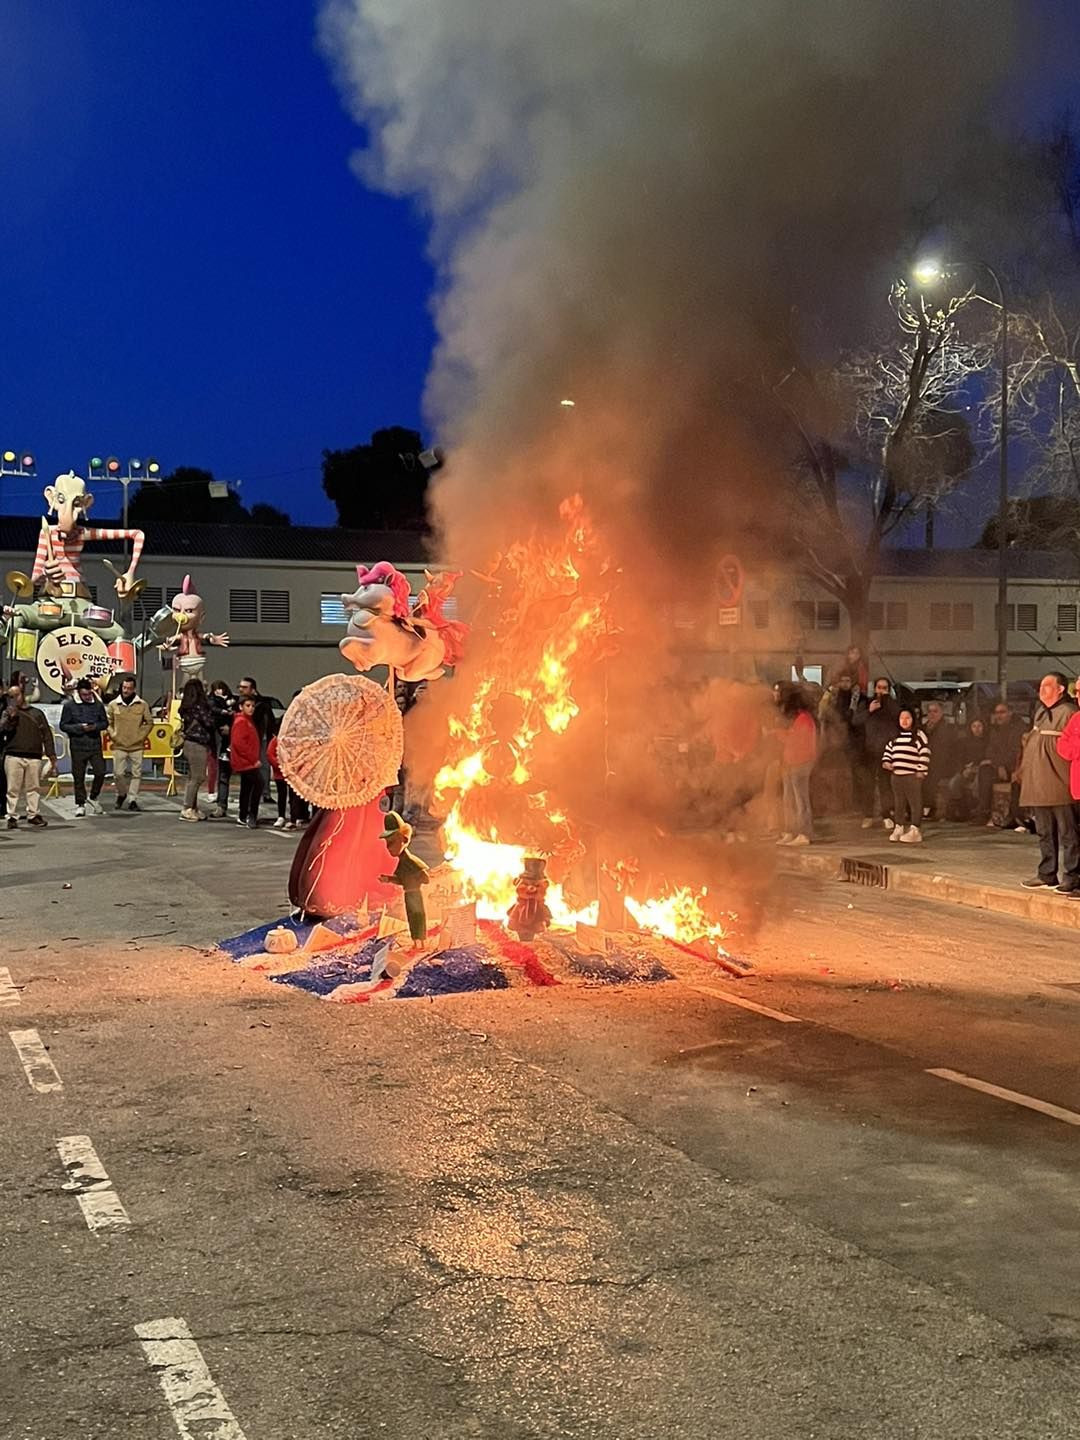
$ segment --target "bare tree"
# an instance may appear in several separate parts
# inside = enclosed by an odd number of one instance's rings
[[[790,442],[791,519],[800,569],[842,603],[848,614],[852,640],[869,653],[869,595],[884,542],[915,515],[938,503],[968,473],[974,454],[964,389],[989,358],[984,343],[963,337],[959,322],[974,293],[932,298],[899,282],[889,294],[895,325],[882,343],[848,355],[828,371],[791,366],[768,387],[786,423]]]

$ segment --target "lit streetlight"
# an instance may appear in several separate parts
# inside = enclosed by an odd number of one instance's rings
[[[1008,445],[1008,311],[1004,285],[997,271],[987,262],[980,260],[962,261],[962,268],[980,270],[990,277],[996,290],[1000,312],[999,346],[1000,355],[999,463],[998,524],[997,671],[1000,698],[1006,702],[1008,683],[1008,634],[1007,611],[1008,561],[1007,540],[1009,496]],[[948,279],[951,267],[927,257],[912,268],[912,277],[921,288],[930,289]]]

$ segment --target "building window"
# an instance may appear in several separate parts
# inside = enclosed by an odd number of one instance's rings
[[[895,601],[889,601],[886,606],[885,617],[885,630],[905,630],[908,626],[908,607],[907,602]]]
[[[229,622],[235,624],[249,624],[254,625],[258,623],[258,592],[252,589],[229,590]]]
[[[930,617],[929,628],[936,631],[951,630],[969,631],[974,629],[974,608],[972,602],[932,602],[930,606]]]
[[[885,626],[885,608],[883,603],[879,601],[871,601],[868,606],[868,626],[870,630],[882,630]]]
[[[330,593],[323,593],[320,597],[320,624],[340,626],[347,624],[346,611],[340,594]]]
[[[756,629],[767,629],[769,624],[769,600],[762,599],[748,601],[749,608],[753,624]]]
[[[1076,604],[1059,604],[1057,608],[1057,630],[1060,632],[1075,633],[1077,629],[1078,608]]]
[[[1027,603],[1016,605],[1010,604],[1005,607],[1006,619],[1006,627],[1009,632],[1017,630],[1029,633],[1036,631],[1038,627],[1038,609],[1037,604]],[[1000,607],[995,606],[995,627],[999,624],[1000,614]]]
[[[969,631],[974,629],[974,608],[972,602],[959,602],[952,605],[952,629]]]
[[[261,590],[260,595],[260,619],[262,623],[279,624],[288,624],[290,620],[290,592],[286,590]]]
[[[840,607],[837,601],[819,601],[817,605],[817,630],[840,630]]]
[[[815,602],[800,600],[794,602],[792,608],[794,624],[797,630],[804,631],[815,629],[816,616]]]
[[[163,605],[163,593],[161,587],[147,585],[133,603],[133,619],[141,621],[149,620]]]

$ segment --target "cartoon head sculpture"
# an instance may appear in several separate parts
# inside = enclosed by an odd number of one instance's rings
[[[180,592],[172,600],[172,618],[179,630],[188,633],[196,632],[202,626],[205,606],[202,598],[192,590],[191,576],[185,575]]]
[[[56,477],[54,484],[45,487],[43,494],[49,508],[57,513],[59,530],[66,534],[85,524],[88,512],[93,502],[93,496],[86,490],[86,482],[72,471]]]
[[[403,680],[415,682],[440,676],[447,661],[447,622],[441,618],[442,591],[438,594],[439,603],[432,614],[410,607],[411,590],[408,578],[388,562],[382,561],[369,568],[357,566],[359,587],[352,595],[342,594],[341,599],[348,617],[346,634],[339,644],[340,653],[360,672],[385,665]]]

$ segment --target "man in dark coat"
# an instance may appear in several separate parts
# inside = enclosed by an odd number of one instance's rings
[[[899,733],[899,719],[900,705],[893,695],[890,680],[879,676],[874,682],[873,692],[865,709],[861,709],[854,715],[854,722],[861,731],[863,739],[863,761],[873,785],[868,798],[868,807],[864,813],[863,827],[868,828],[874,822],[873,797],[876,792],[883,821],[887,829],[892,830],[892,803],[891,775],[882,768],[882,759],[886,744]]]
[[[65,701],[61,713],[60,730],[68,736],[75,797],[75,816],[83,817],[88,807],[92,814],[102,814],[103,810],[98,800],[105,779],[105,765],[102,748],[102,736],[108,729],[108,717],[104,706],[89,678],[77,681],[75,696]],[[93,776],[89,799],[86,792],[85,780],[87,765]]]
[[[1067,895],[1080,888],[1080,837],[1070,785],[1070,764],[1058,754],[1057,743],[1063,730],[1079,707],[1068,695],[1066,678],[1056,671],[1043,676],[1039,689],[1040,702],[1035,712],[1032,728],[1024,737],[1020,771],[1020,804],[1032,810],[1040,846],[1040,860],[1037,875],[1021,883],[1026,888],[1052,887]]]

